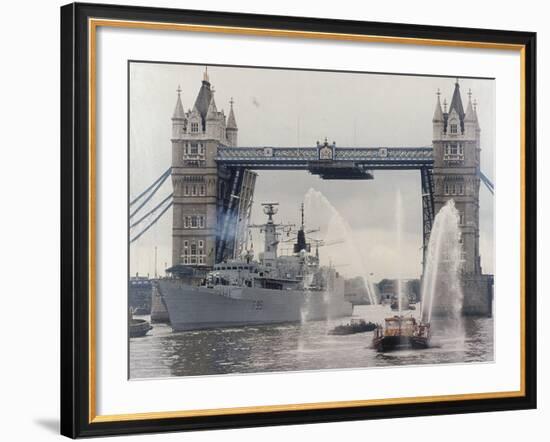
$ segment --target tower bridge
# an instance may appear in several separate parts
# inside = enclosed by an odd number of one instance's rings
[[[206,71],[192,110],[184,111],[179,86],[172,121],[172,165],[164,174],[132,202],[138,204],[137,198],[151,199],[148,189],[152,188],[154,193],[167,178],[171,177],[173,193],[169,203],[163,202],[133,223],[132,227],[150,216],[154,219],[131,240],[137,239],[153,225],[169,207],[173,207],[172,238],[172,267],[210,268],[217,262],[241,255],[244,251],[246,234],[250,219],[257,170],[305,170],[324,179],[347,180],[373,180],[375,171],[390,170],[419,170],[421,178],[421,200],[423,211],[423,243],[426,250],[435,214],[449,199],[453,199],[460,216],[460,226],[463,248],[464,312],[474,314],[490,314],[492,301],[492,275],[483,275],[479,253],[479,188],[482,181],[493,194],[494,186],[480,170],[480,132],[475,101],[471,101],[471,92],[465,111],[462,102],[459,83],[457,78],[448,112],[446,100],[441,104],[439,90],[432,122],[432,146],[412,147],[346,147],[327,140],[312,147],[281,147],[259,146],[243,147],[238,145],[238,131],[232,99],[228,116],[217,108],[209,78]],[[141,203],[132,215],[145,205]]]
[[[235,147],[219,146],[215,159],[217,166],[233,171],[231,178],[239,180],[235,170],[303,170],[319,176],[323,179],[358,180],[374,179],[373,170],[419,170],[421,175],[421,186],[423,213],[423,242],[425,251],[427,245],[434,217],[433,158],[433,147],[340,147],[334,142],[330,143],[325,139],[324,143],[317,143],[317,147]],[[223,257],[223,252],[228,240],[222,231],[219,258]],[[228,218],[234,217],[230,212]],[[240,252],[238,246],[235,251]]]

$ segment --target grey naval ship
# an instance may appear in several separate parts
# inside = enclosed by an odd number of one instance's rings
[[[267,203],[262,205],[267,218],[266,224],[249,227],[259,227],[264,236],[264,251],[254,260],[253,248],[248,249],[242,258],[229,260],[215,264],[198,286],[182,279],[170,278],[156,280],[157,288],[164,301],[173,331],[179,331],[320,320],[352,315],[353,305],[344,299],[344,278],[331,266],[320,266],[318,242],[315,253],[311,253],[311,245],[307,240],[303,222],[303,208],[301,228],[293,233],[295,240],[291,254],[279,256],[278,251],[280,233],[285,226],[275,223],[273,217],[277,212],[277,203]],[[286,230],[286,235],[292,239],[290,230]]]

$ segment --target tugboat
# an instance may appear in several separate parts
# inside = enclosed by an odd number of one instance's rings
[[[367,322],[363,319],[352,319],[350,323],[336,326],[329,334],[334,335],[347,335],[352,334],[372,331],[376,329],[376,324],[372,322]]]
[[[420,349],[424,349],[429,347],[431,332],[429,323],[418,322],[414,317],[396,316],[385,318],[385,327],[378,325],[375,330],[372,343],[372,347],[378,351],[382,352],[406,348]]]

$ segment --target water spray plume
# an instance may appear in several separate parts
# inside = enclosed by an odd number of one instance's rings
[[[463,299],[460,276],[462,261],[462,247],[459,226],[459,215],[453,200],[449,200],[440,210],[435,218],[428,246],[422,288],[422,298],[421,321],[430,322],[434,313],[458,320],[461,314]]]
[[[367,277],[368,273],[364,259],[358,247],[351,228],[346,220],[342,217],[338,211],[322,193],[312,188],[310,188],[306,193],[304,201],[305,203],[306,213],[310,213],[318,219],[326,222],[326,228],[321,230],[324,235],[323,241],[328,245],[333,239],[337,242],[339,247],[344,247],[344,253],[352,265],[346,268],[347,271],[360,275],[364,283],[369,301],[372,305],[377,304],[377,300],[372,285]]]

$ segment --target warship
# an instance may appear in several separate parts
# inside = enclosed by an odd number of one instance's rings
[[[290,236],[289,225],[276,224],[273,218],[278,209],[278,203],[264,203],[263,207],[268,219],[265,224],[257,225],[264,237],[264,250],[255,261],[253,247],[247,250],[242,258],[228,260],[215,264],[198,285],[192,285],[187,281],[176,278],[159,279],[155,283],[167,309],[171,326],[174,331],[181,331],[254,325],[300,322],[351,316],[353,305],[344,299],[344,278],[331,266],[320,266],[318,243],[315,253],[311,253],[311,246],[306,237],[302,212],[302,224],[297,232],[291,254],[279,256],[278,249],[281,230]]]

